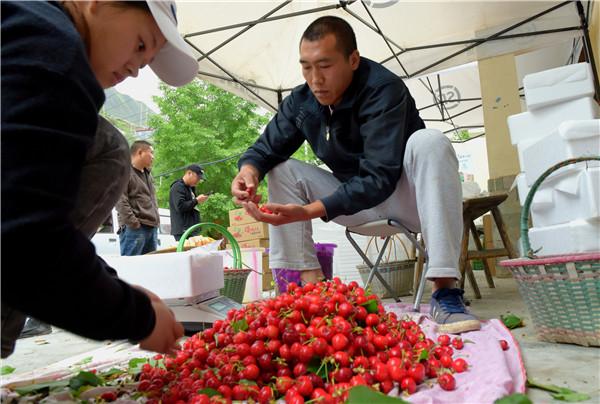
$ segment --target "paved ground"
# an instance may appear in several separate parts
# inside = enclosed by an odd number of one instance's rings
[[[478,270],[479,284],[483,297],[480,301],[474,299],[470,288],[467,284],[467,295],[472,301],[471,307],[473,312],[483,318],[497,318],[502,314],[509,312],[516,314],[524,319],[526,326],[512,331],[520,344],[529,378],[543,384],[553,384],[566,387],[591,395],[590,403],[600,403],[600,349],[582,347],[574,345],[545,343],[537,341],[529,314],[517,290],[516,284],[513,279],[495,279],[496,289],[489,289]],[[6,360],[1,361],[1,366],[8,365],[16,368],[15,372],[19,373],[39,368],[66,358],[92,350],[106,344],[81,338],[61,330],[55,330],[52,334],[19,340],[15,353]],[[548,392],[530,388],[528,394],[534,403],[560,402],[552,399]]]

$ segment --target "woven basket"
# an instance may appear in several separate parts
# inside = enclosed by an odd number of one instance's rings
[[[398,236],[394,236],[389,244],[391,249],[388,252],[387,257],[383,258],[378,267],[378,271],[393,290],[397,292],[398,296],[406,296],[411,294],[413,283],[416,259],[398,260],[396,250],[397,242],[401,245],[405,252],[407,257],[410,256],[403,242]],[[383,298],[392,297],[377,277],[372,278],[371,289],[373,293]],[[360,264],[356,266],[362,279],[364,284],[368,281],[368,277],[371,270],[366,264]],[[372,243],[374,244],[377,251],[379,251],[377,244],[377,237],[372,237],[368,243],[365,252],[366,255]],[[394,259],[390,261],[392,249],[394,252]]]
[[[185,241],[189,235],[193,234],[194,231],[202,227],[216,229],[226,238],[231,246],[233,254],[233,265],[236,269],[230,269],[224,270],[224,287],[220,291],[221,295],[228,297],[242,304],[245,291],[246,282],[249,274],[253,271],[249,269],[242,269],[241,251],[237,241],[226,228],[214,223],[199,223],[187,229],[182,236],[177,247],[177,251],[183,251]]]
[[[600,157],[584,157],[565,161],[550,168],[534,183],[524,203],[521,215],[521,241],[527,257],[499,262],[504,267],[510,269],[518,285],[519,291],[526,303],[531,314],[539,338],[545,341],[571,343],[586,346],[600,346],[600,252],[556,256],[536,257],[530,245],[528,235],[528,222],[530,205],[535,193],[544,179],[559,168],[582,161],[591,160],[600,160]]]
[[[243,301],[247,279],[252,270],[246,269],[225,269],[224,272],[224,288],[220,289],[221,295],[226,296],[239,303],[242,303]]]

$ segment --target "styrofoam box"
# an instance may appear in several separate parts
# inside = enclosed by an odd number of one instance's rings
[[[169,299],[190,298],[208,292],[224,288],[223,265],[223,257],[216,253],[206,252],[196,248],[185,252],[156,254],[136,256],[105,257],[106,262],[116,270],[120,278],[131,284],[141,286],[155,293],[162,299]]]
[[[556,164],[565,160],[576,157],[600,155],[600,120],[581,120],[579,121],[565,121],[554,131],[549,135],[534,141],[528,140],[520,142],[517,146],[521,168],[525,175],[527,183],[530,187],[547,169]],[[574,166],[566,166],[563,170],[573,170]],[[589,163],[593,166],[598,163]]]
[[[528,110],[533,110],[578,98],[587,97],[592,97],[594,93],[593,77],[590,65],[587,63],[579,63],[560,67],[531,74],[525,76],[523,80],[525,98]]]
[[[528,139],[538,139],[548,135],[557,129],[560,124],[567,119],[572,120],[589,120],[598,118],[598,107],[591,96],[549,106],[541,109],[521,113],[509,116],[507,120],[512,144],[517,146],[519,142]]]
[[[596,219],[590,220],[577,220],[570,222],[552,226],[544,227],[534,227],[529,230],[529,237],[531,247],[534,251],[543,248],[536,254],[540,256],[586,252],[600,251],[600,220]]]
[[[548,180],[541,184],[534,196],[531,205],[531,212],[533,227],[544,227],[568,222],[579,219],[585,219],[600,218],[600,167],[587,168],[583,167],[575,171],[568,171],[563,175]],[[530,189],[520,175],[517,181],[518,185],[519,197],[523,203],[526,196]]]

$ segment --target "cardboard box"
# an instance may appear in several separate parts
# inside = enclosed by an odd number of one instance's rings
[[[255,222],[255,219],[246,213],[245,209],[241,208],[239,209],[229,210],[229,216],[230,226],[235,226],[250,223]]]
[[[239,241],[238,243],[240,248],[268,248],[269,246],[269,240],[270,239],[267,238],[263,239],[256,239],[243,241]]]
[[[269,265],[269,258],[268,254],[264,253],[262,260],[262,291],[268,291],[274,289],[273,277],[272,272]]]
[[[237,241],[243,241],[257,239],[261,239],[268,238],[269,235],[268,230],[268,224],[261,222],[253,222],[250,223],[228,227],[228,230],[233,236]]]

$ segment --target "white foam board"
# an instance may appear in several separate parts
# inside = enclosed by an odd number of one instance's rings
[[[587,168],[581,168],[576,171],[569,171],[564,175],[543,183],[535,194],[530,209],[533,227],[544,227],[573,221],[579,219],[600,219],[600,167]],[[526,194],[529,188],[517,179],[519,188],[519,195]],[[521,189],[524,185],[527,189]]]
[[[571,222],[545,227],[534,227],[529,230],[529,236],[531,248],[535,251],[541,247],[542,249],[536,254],[540,256],[577,253],[585,252],[600,251],[600,220],[594,219],[592,220],[576,220]]]
[[[507,120],[512,144],[517,146],[519,142],[528,139],[538,139],[542,137],[547,136],[557,129],[560,124],[566,120],[589,120],[598,118],[598,106],[591,97],[586,97],[546,107],[541,109],[529,111],[509,116]]]
[[[162,299],[169,299],[190,298],[208,292],[224,288],[223,265],[223,257],[217,253],[207,252],[197,249],[193,249],[185,252],[156,254],[136,256],[105,257],[106,262],[115,269],[122,280],[134,285],[139,285],[155,293]]]
[[[558,132],[561,137],[566,140],[567,151],[567,155],[572,157],[589,156],[600,156],[600,119],[593,119],[591,120],[571,120],[562,122],[558,128]]]
[[[600,120],[589,120],[585,121],[565,121],[554,131],[547,136],[533,140],[527,140],[520,142],[517,146],[521,168],[525,175],[527,185],[531,186],[547,169],[556,164],[571,158],[600,155]],[[574,165],[569,165],[552,174],[549,178],[561,172],[577,169]],[[597,166],[598,162],[591,162],[589,166]]]
[[[594,93],[593,77],[590,65],[587,63],[580,63],[578,64],[568,65],[531,74],[525,76],[523,80],[525,98],[528,110],[534,110],[575,99],[585,97],[592,97]]]

